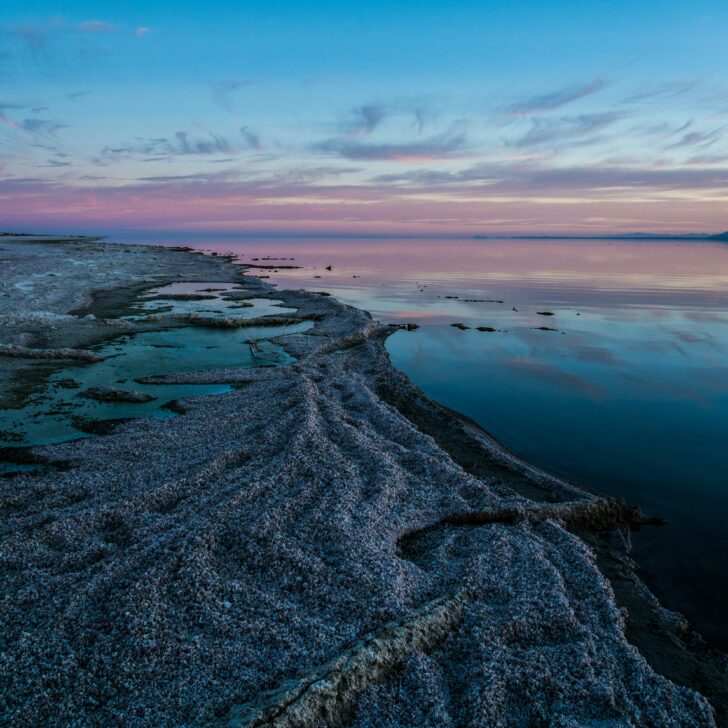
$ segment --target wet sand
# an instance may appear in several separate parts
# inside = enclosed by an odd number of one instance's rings
[[[23,348],[3,357],[2,401],[19,402],[23,387],[34,386],[33,359],[50,350],[54,366],[62,366],[70,349],[80,353],[120,332],[211,324],[186,315],[117,322],[138,291],[180,280],[239,282],[255,297],[281,300],[313,328],[276,340],[297,362],[277,368],[228,368],[146,378],[147,382],[227,384],[232,391],[183,399],[176,418],[131,420],[107,428],[104,436],[34,449],[31,456],[56,468],[0,479],[2,602],[0,614],[0,722],[12,725],[434,725],[714,725],[709,701],[685,684],[701,688],[723,712],[724,676],[718,656],[708,654],[680,617],[661,608],[634,576],[627,557],[629,529],[650,524],[637,509],[569,485],[518,461],[472,423],[426,399],[390,362],[382,342],[395,330],[328,296],[274,289],[258,278],[247,277],[228,260],[175,251],[77,242],[23,245],[1,240],[3,312],[0,344]],[[634,647],[635,614],[655,629],[668,645],[650,656],[655,639]],[[686,655],[694,662],[703,682],[675,670]],[[609,585],[610,563],[630,585]],[[226,318],[215,326],[243,327],[242,319]]]

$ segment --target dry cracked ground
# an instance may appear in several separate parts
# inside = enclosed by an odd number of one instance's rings
[[[317,323],[310,330],[279,340],[298,362],[279,368],[231,369],[176,375],[175,381],[227,382],[233,391],[183,400],[174,419],[126,421],[104,436],[34,450],[38,457],[61,467],[0,479],[0,568],[3,583],[0,616],[0,724],[18,726],[530,726],[713,726],[714,714],[706,698],[657,674],[625,636],[625,618],[589,547],[573,531],[606,529],[642,519],[640,513],[550,478],[510,458],[475,427],[452,418],[392,368],[382,342],[391,330],[329,297],[277,290],[275,296]],[[100,319],[61,320],[62,329],[37,324],[89,304],[90,289],[137,285],[155,269],[159,280],[239,280],[261,297],[272,293],[259,279],[245,278],[227,261],[174,252],[79,243],[51,248],[56,273],[85,270],[73,290],[53,299],[27,282],[29,252],[0,253],[15,260],[16,279],[3,267],[4,291],[12,290],[14,318],[4,320],[3,343],[26,347],[25,356],[42,347],[84,349],[106,324]],[[440,445],[447,438],[480,457],[480,468],[465,468]]]

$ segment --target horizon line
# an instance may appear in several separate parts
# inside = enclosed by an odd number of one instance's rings
[[[462,233],[444,234],[420,233],[376,233],[328,232],[314,233],[310,232],[292,233],[253,231],[226,232],[218,231],[196,231],[162,230],[152,231],[141,229],[99,230],[95,232],[62,230],[40,230],[31,226],[24,226],[23,230],[0,230],[0,238],[13,236],[46,237],[96,237],[118,242],[125,237],[151,241],[155,238],[218,239],[222,240],[233,239],[307,240],[316,239],[375,240],[401,240],[422,239],[441,240],[508,239],[517,240],[536,239],[610,240],[628,239],[637,240],[662,239],[685,240],[705,240],[728,239],[728,231],[655,233],[636,231],[632,232],[562,233],[480,233],[466,234]]]

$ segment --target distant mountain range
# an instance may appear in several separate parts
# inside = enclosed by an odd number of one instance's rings
[[[703,240],[728,242],[728,231],[715,234],[700,233],[688,234],[657,234],[640,232],[608,235],[519,235],[515,236],[485,235],[475,235],[473,239],[576,239],[599,240]]]

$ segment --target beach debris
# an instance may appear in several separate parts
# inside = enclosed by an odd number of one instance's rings
[[[329,271],[333,270],[332,269],[332,266],[330,265],[329,265],[324,268]]]

